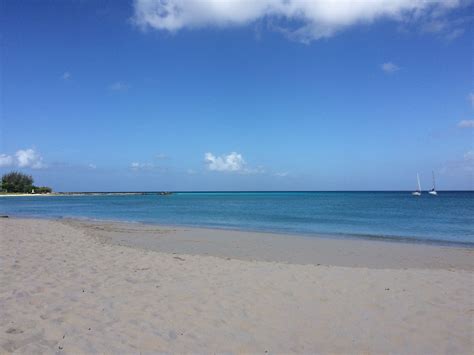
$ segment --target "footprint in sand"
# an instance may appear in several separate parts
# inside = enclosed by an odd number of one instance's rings
[[[5,332],[8,334],[19,334],[23,333],[23,330],[15,328],[10,328]]]

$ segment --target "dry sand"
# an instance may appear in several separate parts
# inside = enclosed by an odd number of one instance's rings
[[[0,219],[0,352],[37,353],[121,353],[156,352],[361,353],[472,354],[474,350],[474,249],[350,240],[335,240],[213,230],[147,226],[143,225],[19,219]]]

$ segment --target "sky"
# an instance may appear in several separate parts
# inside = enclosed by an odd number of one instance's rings
[[[244,0],[139,0],[133,1],[87,0],[3,1],[0,10],[0,173],[18,170],[33,175],[36,184],[50,186],[56,191],[132,191],[271,190],[414,190],[419,172],[423,190],[431,187],[433,170],[439,190],[474,189],[474,147],[473,2],[458,0],[433,1],[411,0],[352,1]]]

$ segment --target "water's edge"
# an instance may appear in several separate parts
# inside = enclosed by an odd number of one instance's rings
[[[54,221],[73,221],[95,223],[110,223],[123,224],[146,225],[165,228],[189,228],[206,230],[225,231],[232,231],[248,233],[250,234],[255,233],[293,237],[300,237],[314,239],[323,238],[321,239],[360,240],[415,245],[425,245],[455,248],[465,248],[474,249],[474,243],[451,241],[444,241],[433,239],[422,239],[414,237],[359,234],[331,233],[313,233],[291,232],[285,232],[278,230],[240,228],[208,226],[204,225],[180,223],[182,224],[165,224],[156,222],[132,220],[91,218],[87,216],[48,216],[16,214],[11,214],[7,217],[18,219],[34,219]]]

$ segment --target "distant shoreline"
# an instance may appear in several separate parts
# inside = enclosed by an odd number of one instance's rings
[[[169,195],[173,193],[167,192],[54,192],[52,193],[37,194],[27,193],[6,193],[0,194],[0,197],[25,197],[46,196],[88,196],[111,195]]]

